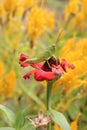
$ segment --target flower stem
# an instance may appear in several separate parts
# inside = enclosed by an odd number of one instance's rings
[[[58,80],[59,77],[56,77],[54,80],[50,81],[47,82],[47,102],[46,106],[48,113],[50,109],[51,108],[51,104],[52,92],[53,85],[56,80]],[[47,130],[51,130],[51,126],[52,128],[51,123],[52,122],[50,122],[47,127]]]
[[[48,112],[51,107],[51,103],[52,93],[53,84],[54,84],[56,80],[59,80],[57,79],[61,76],[58,77],[58,75],[54,80],[50,81],[47,82],[47,102],[46,107]]]
[[[49,82],[47,84],[47,104],[46,107],[48,112],[51,106],[51,101],[52,93],[51,95],[52,89],[52,84],[53,83]]]

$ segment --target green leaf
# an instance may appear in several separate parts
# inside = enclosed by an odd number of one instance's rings
[[[71,102],[71,103],[69,107],[67,112],[72,120],[74,120],[77,114],[80,113],[80,109],[79,111],[78,106],[75,105],[75,101]]]
[[[32,99],[39,105],[41,106],[44,105],[42,101],[35,95],[34,96],[33,92],[29,91],[27,87],[22,84],[24,83],[20,83],[22,82],[18,80],[18,82],[20,86],[21,89]]]
[[[64,115],[63,114],[52,109],[50,111],[52,115],[52,120],[56,123],[64,130],[71,130],[71,129]]]
[[[24,125],[24,113],[21,111],[19,111],[16,117],[15,126],[16,129],[20,130]]]
[[[0,130],[16,130],[16,129],[9,127],[0,127]]]
[[[36,130],[36,129],[32,124],[27,122],[24,126],[24,127],[20,129],[22,130]]]
[[[8,119],[8,122],[7,123],[11,126],[13,126],[15,122],[16,117],[15,116],[14,112],[7,107],[3,105],[0,105],[0,110],[3,111],[1,112],[5,114]]]

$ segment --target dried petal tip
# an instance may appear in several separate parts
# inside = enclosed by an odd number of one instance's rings
[[[38,114],[38,115],[34,120],[33,122],[32,120],[32,125],[34,125],[34,127],[39,128],[41,128],[46,127],[51,120],[51,115],[44,116],[42,111],[41,110]]]

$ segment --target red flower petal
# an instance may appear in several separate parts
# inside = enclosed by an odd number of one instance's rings
[[[29,63],[25,63],[23,62],[29,58],[29,57],[22,53],[20,56],[19,61],[19,65],[20,63],[21,67],[26,67],[31,65]]]
[[[37,69],[41,69],[42,65],[43,64],[37,63],[31,63],[31,65],[32,67]]]
[[[62,60],[60,64],[64,71],[66,72],[67,63],[65,59],[62,59]]]
[[[31,74],[34,74],[36,70],[33,70],[29,72],[22,77],[25,79],[29,79]]]
[[[63,58],[60,64],[61,66],[64,70],[66,73],[66,67],[73,69],[76,67],[72,64],[68,64],[66,60],[64,59]]]
[[[25,67],[30,66],[30,64],[28,63],[19,62],[20,66],[24,68]]]
[[[27,66],[32,66],[33,68],[40,69],[42,67],[42,64],[39,63],[28,63],[28,62],[26,62],[27,59],[32,59],[28,57],[28,56],[22,53],[20,56],[19,63],[21,65],[21,67],[27,67]],[[25,61],[25,62],[24,62]]]
[[[37,70],[36,72],[35,70],[34,76],[35,80],[40,81],[46,80],[50,81],[54,79],[55,77],[55,76],[54,72],[48,72],[41,70]]]
[[[56,66],[54,65],[53,64],[52,71],[53,72],[58,75],[61,76],[62,76],[62,75],[65,71],[64,70],[61,66],[61,65]]]
[[[29,72],[22,77],[25,79],[29,79],[31,74],[35,74],[34,75],[35,80],[39,81],[48,80],[50,81],[54,79],[55,78],[55,74],[52,72],[46,72],[42,70],[34,70]]]
[[[20,61],[24,61],[29,58],[28,56],[22,53],[20,56],[19,62]]]

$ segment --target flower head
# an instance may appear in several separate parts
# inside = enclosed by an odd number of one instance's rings
[[[4,7],[7,12],[11,12],[15,10],[17,7],[19,3],[19,0],[18,1],[16,0],[5,0],[4,3]],[[9,5],[10,5],[10,6],[9,7]]]
[[[37,128],[42,128],[46,127],[51,120],[51,115],[44,116],[43,112],[41,110],[38,114],[38,115],[34,120],[33,122],[32,120],[32,125]]]
[[[29,36],[31,40],[36,41],[43,33],[44,35],[44,31],[45,32],[49,29],[54,29],[55,23],[54,12],[50,11],[52,12],[48,12],[48,10],[43,8],[39,8],[38,6],[34,6],[30,11],[27,24],[27,29]]]
[[[6,74],[4,85],[4,92],[5,98],[10,98],[14,95],[15,89],[16,78],[16,74],[14,69],[13,69],[11,70],[10,71],[10,72]]]
[[[74,66],[72,64],[68,64],[64,58],[60,63],[59,59],[54,58],[53,56],[50,58],[44,63],[43,64],[39,63],[26,63],[25,61],[30,58],[24,54],[21,54],[20,56],[19,63],[21,66],[22,67],[26,67],[30,66],[36,69],[29,72],[23,76],[25,80],[26,79],[28,78],[29,79],[31,74],[35,74],[34,75],[35,80],[40,81],[46,80],[50,81],[54,79],[55,79],[56,76],[62,76],[63,73],[66,72],[66,67],[72,68],[73,70]]]

